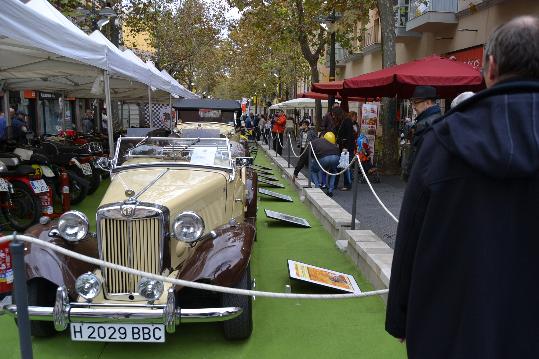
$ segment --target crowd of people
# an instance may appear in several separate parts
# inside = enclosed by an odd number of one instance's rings
[[[20,110],[15,111],[13,108],[10,108],[8,114],[8,115],[11,120],[11,125],[8,129],[7,123],[7,119],[5,113],[0,112],[0,144],[4,144],[8,137],[12,139],[15,142],[20,144],[25,143],[27,134],[29,130],[28,125],[28,115],[24,111]]]

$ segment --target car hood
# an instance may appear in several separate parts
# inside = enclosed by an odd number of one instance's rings
[[[206,229],[224,223],[226,200],[227,173],[223,171],[210,169],[178,168],[142,168],[126,170],[113,175],[110,185],[101,202],[101,206],[125,201],[128,197],[125,192],[130,189],[137,195],[142,191],[143,193],[137,198],[140,202],[156,204],[167,207],[170,211],[171,221],[177,213],[184,211],[194,211],[201,214],[206,223]],[[156,181],[150,187],[144,190],[152,181]]]

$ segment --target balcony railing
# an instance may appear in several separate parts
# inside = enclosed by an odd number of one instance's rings
[[[398,5],[394,7],[395,25],[396,28],[402,27],[406,27],[406,23],[408,22],[409,5]]]
[[[408,19],[409,21],[422,15],[428,12],[449,12],[456,13],[458,10],[458,0],[411,0],[409,7]]]
[[[378,29],[378,27],[374,25],[370,27],[365,29],[363,33],[363,37],[362,46],[363,48],[376,44],[380,43]]]

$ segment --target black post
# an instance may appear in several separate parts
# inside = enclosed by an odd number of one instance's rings
[[[307,147],[311,146],[311,148],[306,149],[308,150],[308,187],[311,188],[311,173],[312,159],[312,155],[311,150],[312,152],[312,146],[309,142],[309,144],[307,144]]]
[[[351,230],[355,230],[356,215],[357,201],[358,186],[359,176],[359,165],[356,160],[353,165],[353,175],[354,175],[353,179],[352,190],[353,194],[352,211]]]
[[[14,291],[17,308],[17,319],[19,335],[20,350],[22,359],[33,359],[30,325],[28,310],[28,300],[25,274],[24,251],[24,243],[15,239],[10,245],[10,251],[12,256],[14,272]]]
[[[289,138],[288,145],[289,143],[288,154],[288,168],[290,168],[291,156],[292,145],[291,142],[290,138],[290,134],[288,133]],[[284,141],[284,138],[283,139]]]

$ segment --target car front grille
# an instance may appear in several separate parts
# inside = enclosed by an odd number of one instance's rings
[[[146,218],[122,218],[119,210],[109,210],[103,211],[98,211],[98,235],[100,255],[102,260],[136,269],[155,274],[160,274],[163,266],[163,253],[165,236],[165,217],[158,211],[144,212],[144,216],[151,215]],[[102,272],[104,277],[106,294],[126,294],[137,293],[137,284],[141,277],[114,270],[102,268]]]

